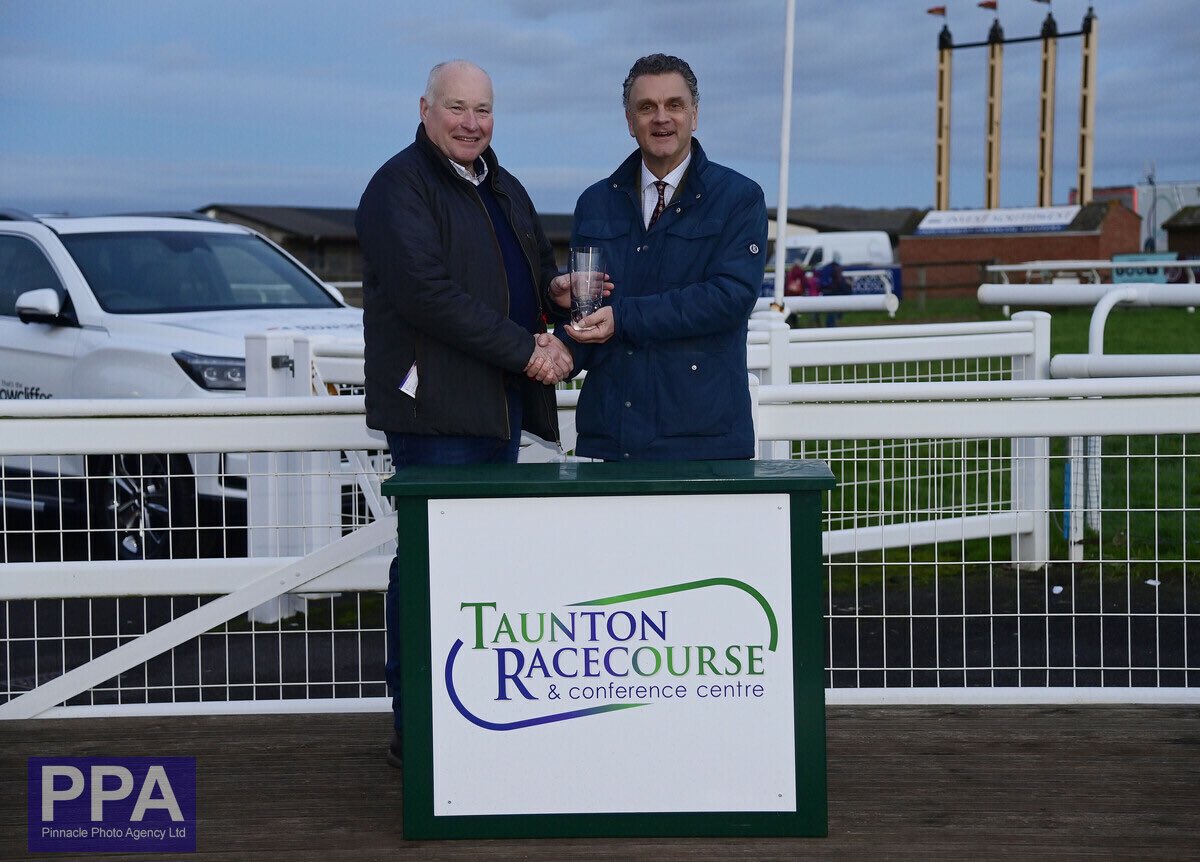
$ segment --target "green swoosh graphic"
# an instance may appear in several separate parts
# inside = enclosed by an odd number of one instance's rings
[[[767,617],[770,631],[769,651],[777,651],[778,627],[776,617],[769,603],[759,591],[745,582],[729,578],[710,578],[701,580],[608,597],[573,603],[569,607],[610,605],[663,595],[715,586],[730,586],[748,593],[759,603]]]

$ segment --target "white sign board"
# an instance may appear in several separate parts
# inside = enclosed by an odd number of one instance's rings
[[[573,813],[796,811],[797,794],[795,729],[789,497],[784,494],[750,495],[630,496],[430,500],[428,504],[433,753],[433,810],[434,816]]]
[[[916,236],[992,233],[1052,232],[1066,230],[1081,209],[1077,204],[1064,206],[961,210],[931,210],[924,215],[915,232]]]

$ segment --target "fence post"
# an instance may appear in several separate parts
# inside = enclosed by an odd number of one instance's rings
[[[755,444],[753,458],[756,459],[761,459],[761,449],[762,443],[759,437],[758,429],[759,427],[759,378],[753,373],[748,373],[748,382],[750,395]]]
[[[335,540],[339,536],[332,507],[336,495],[331,485],[337,474],[336,453],[268,452],[250,454],[247,503],[248,555],[254,557],[303,556]],[[312,349],[306,336],[282,330],[246,336],[247,395],[263,397],[312,396]],[[249,611],[250,621],[270,624],[306,609],[304,596],[284,594]]]
[[[768,334],[768,366],[762,376],[762,384],[783,385],[791,383],[791,367],[789,357],[790,336],[791,330],[785,314],[773,311],[760,314],[758,320],[765,321]],[[791,460],[791,441],[759,441],[756,432],[757,457],[772,460]],[[752,401],[755,411],[755,424],[757,428],[757,412],[758,396],[756,388],[752,388]]]
[[[1012,503],[1014,512],[1031,512],[1033,523],[1032,530],[1027,533],[1017,530],[1012,539],[1012,555],[1019,569],[1038,570],[1048,562],[1050,554],[1049,545],[1049,437],[1032,438],[1014,438],[1012,445]],[[1023,311],[1014,315],[1013,320],[1029,321],[1033,328],[1033,348],[1030,354],[1013,357],[1013,380],[1050,379],[1050,314],[1040,311]]]
[[[1085,499],[1081,501],[1085,512],[1087,527],[1099,533],[1101,527],[1101,491],[1102,471],[1101,467],[1102,437],[1095,435],[1086,438],[1086,472],[1083,478]],[[1109,290],[1095,305],[1089,327],[1089,356],[1104,355],[1104,332],[1107,319],[1112,309],[1121,303],[1137,300],[1141,294],[1141,290],[1131,287]]]

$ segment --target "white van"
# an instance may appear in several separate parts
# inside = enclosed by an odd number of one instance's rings
[[[830,262],[836,258],[844,266],[867,265],[889,267],[894,264],[894,255],[888,234],[883,231],[844,231],[790,235],[787,239],[786,263],[789,268],[797,262],[806,269],[814,269]]]

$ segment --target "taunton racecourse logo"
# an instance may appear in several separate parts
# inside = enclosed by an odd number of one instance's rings
[[[486,730],[509,731],[678,700],[706,701],[762,698],[767,690],[766,666],[780,639],[776,615],[766,598],[750,584],[730,578],[712,578],[567,604],[557,611],[501,607],[497,601],[462,601],[459,606],[462,635],[451,643],[445,661],[445,686],[452,704],[465,719]],[[697,630],[677,594],[729,588],[745,593],[757,603],[766,619],[761,634],[734,642],[697,643],[674,637],[677,629]]]

